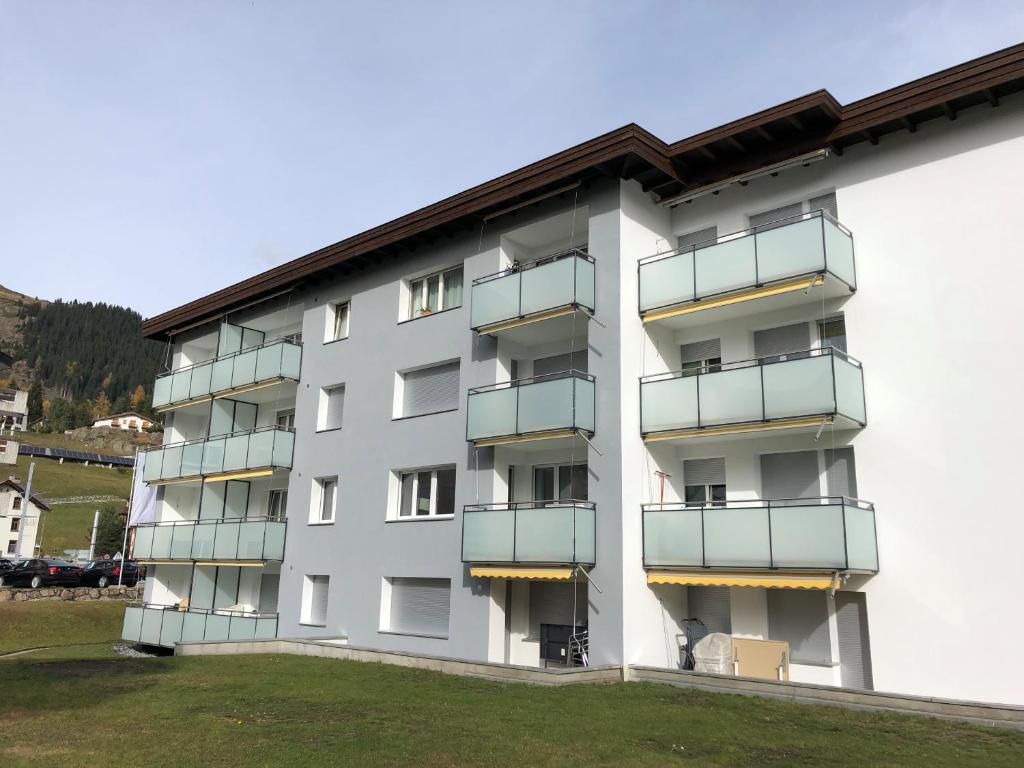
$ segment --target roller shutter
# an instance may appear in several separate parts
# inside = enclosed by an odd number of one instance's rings
[[[710,632],[719,632],[731,635],[731,610],[730,587],[688,587],[688,613],[689,617],[700,619]]]
[[[715,457],[702,459],[684,460],[684,484],[689,485],[726,485],[726,477],[724,457]]]
[[[572,626],[572,622],[575,589],[576,612],[577,624],[587,624],[587,591],[585,585],[569,583],[539,582],[530,582],[530,621],[531,633],[539,633],[540,624]]]
[[[439,412],[458,408],[459,398],[459,377],[460,367],[458,362],[453,362],[404,373],[403,416],[413,416]]]
[[[680,250],[688,250],[698,246],[703,246],[710,245],[712,241],[717,240],[717,225],[679,236],[677,240],[677,248]]]
[[[816,451],[799,451],[786,453],[762,454],[760,458],[762,487],[762,497],[766,499],[781,499],[812,498],[820,496],[818,457]]]
[[[810,347],[810,326],[807,322],[758,331],[754,332],[755,354],[756,358],[763,358],[787,355],[797,352],[806,352]]]
[[[838,640],[840,659],[841,682],[843,687],[873,690],[873,682],[865,594],[857,592],[838,592],[835,597],[836,603]]]
[[[394,631],[448,637],[450,609],[450,579],[410,578],[392,578],[391,583],[391,607],[390,628]]]
[[[703,341],[689,343],[681,345],[680,350],[682,364],[697,362],[718,358],[721,359],[721,350],[720,339],[716,338]]]
[[[828,621],[827,596],[819,590],[809,591],[794,589],[769,589],[767,593],[768,622],[770,639],[788,641],[791,661],[795,663],[828,664],[832,661]]]
[[[826,462],[826,469],[828,492],[829,496],[842,496],[857,498],[856,474],[853,447],[844,447],[836,449],[826,449],[824,453]]]

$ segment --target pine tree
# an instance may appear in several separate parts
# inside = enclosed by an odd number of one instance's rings
[[[29,390],[27,403],[28,409],[29,420],[32,421],[41,417],[44,415],[44,403],[42,389],[42,384],[37,376],[33,381]]]
[[[121,550],[124,533],[124,521],[118,513],[118,508],[111,503],[101,508],[97,529],[95,553],[96,558],[100,558],[106,555],[112,556]]]
[[[94,400],[92,407],[92,416],[94,421],[108,417],[111,413],[110,402],[105,392],[101,391]]]
[[[134,390],[130,398],[131,409],[138,411],[142,411],[146,397],[145,388],[139,383]]]

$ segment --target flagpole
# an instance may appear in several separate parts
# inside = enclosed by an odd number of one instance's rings
[[[138,447],[136,445],[133,463],[132,481],[131,485],[122,546],[121,551],[121,565],[118,576],[118,587],[122,586],[124,572],[127,559],[127,543],[128,531],[131,518],[132,503],[134,495],[135,485],[135,476],[137,469]]]

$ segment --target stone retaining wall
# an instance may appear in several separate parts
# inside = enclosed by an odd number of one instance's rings
[[[0,587],[0,603],[45,600],[81,601],[138,600],[142,598],[143,587],[112,586],[107,588],[79,587],[45,587],[37,589],[27,588]]]

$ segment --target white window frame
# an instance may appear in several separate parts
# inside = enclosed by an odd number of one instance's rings
[[[328,305],[327,312],[327,321],[325,325],[325,334],[324,343],[347,339],[350,334],[351,312],[351,300],[343,300]],[[339,319],[342,323],[339,329]]]
[[[465,273],[463,264],[459,264],[405,280],[406,289],[405,306],[403,313],[403,320],[411,320],[463,306],[464,301],[465,285]],[[445,306],[444,302],[445,290],[445,276],[459,270],[462,274],[463,286],[459,303],[452,306]],[[434,277],[438,278],[438,293],[437,308],[431,310],[427,308],[428,296],[428,281]]]
[[[345,383],[341,383],[321,388],[319,395],[316,432],[334,431],[342,428],[342,425],[331,427],[327,427],[328,410],[331,393],[337,390],[341,390],[343,401],[345,396]]]
[[[284,489],[270,489],[268,492],[266,517],[271,519],[283,521],[286,520],[288,491],[285,487]],[[279,506],[279,510],[275,511],[275,506]]]
[[[314,478],[313,485],[314,491],[311,495],[310,515],[309,520],[309,525],[329,525],[334,523],[337,517],[339,481],[337,476]],[[323,514],[326,497],[325,490],[330,483],[331,495],[331,515],[329,519],[324,519]]]
[[[388,521],[403,522],[434,520],[450,520],[454,518],[455,508],[454,501],[452,512],[448,513],[437,513],[438,472],[450,470],[456,473],[456,487],[458,480],[456,465],[448,464],[409,469],[396,470],[391,473],[392,489]],[[428,514],[423,515],[417,514],[416,502],[418,497],[420,474],[430,473],[430,482],[429,509]],[[411,515],[402,516],[402,502],[403,478],[412,475],[412,485],[411,492],[412,498]]]
[[[303,587],[300,624],[307,626],[325,627],[327,623],[326,611],[322,623],[315,621],[312,615],[313,588],[316,578],[323,578],[327,580],[328,600],[328,610],[329,612],[330,576],[325,574],[306,574],[303,578]]]
[[[583,461],[548,463],[532,465],[530,474],[531,486],[531,496],[536,496],[536,474],[537,470],[552,469],[554,473],[553,479],[555,499],[531,499],[535,502],[547,502],[558,503],[572,500],[579,501],[587,501],[584,499],[558,499],[557,497],[560,486],[559,479],[559,475],[564,467],[569,473],[570,491],[572,490],[572,468],[576,466],[582,466],[589,473],[588,461]]]
[[[294,430],[295,426],[295,409],[284,409],[276,412],[275,417],[275,425],[281,428]]]

